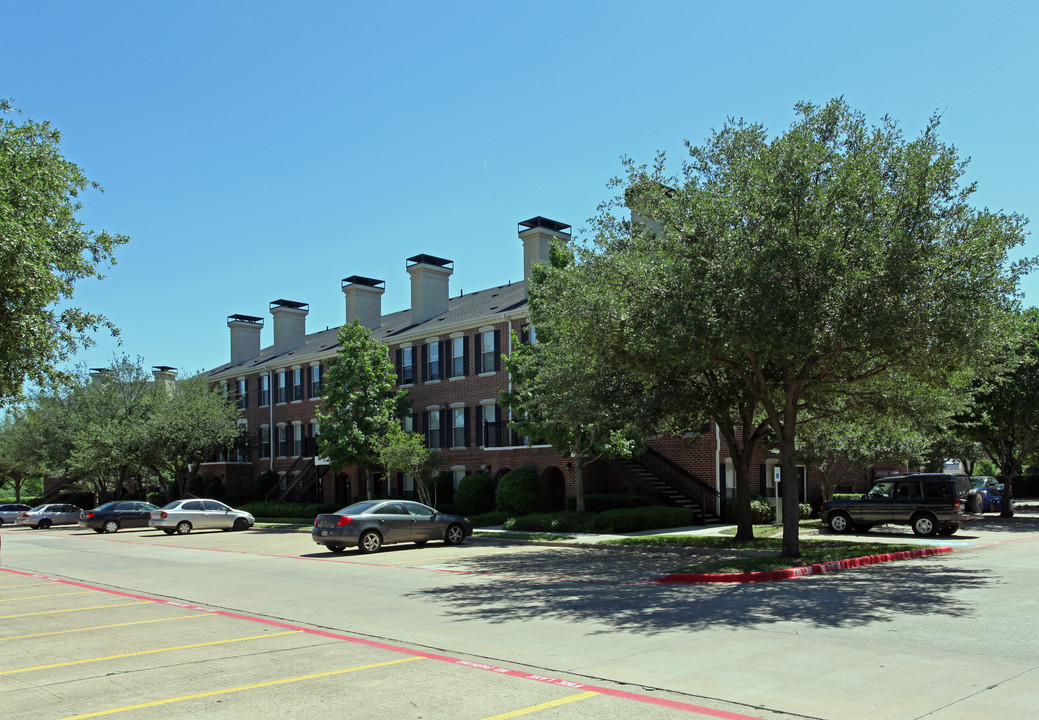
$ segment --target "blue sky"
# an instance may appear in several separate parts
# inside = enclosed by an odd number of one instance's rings
[[[1021,2],[721,3],[679,2],[306,2],[8,2],[3,3],[4,42],[0,45],[0,93],[34,120],[49,120],[62,131],[63,151],[106,191],[87,194],[81,218],[88,227],[130,235],[105,279],[80,284],[74,304],[108,315],[122,330],[121,347],[105,337],[75,360],[89,367],[108,364],[114,352],[191,372],[215,367],[229,360],[228,314],[265,316],[264,345],[272,341],[268,303],[281,298],[309,303],[308,332],[338,325],[345,319],[341,279],[354,273],[385,280],[384,312],[407,308],[411,298],[405,258],[426,253],[454,260],[453,295],[521,279],[523,255],[515,224],[538,214],[571,224],[577,235],[611,192],[606,183],[621,170],[620,155],[646,162],[663,149],[678,167],[686,138],[697,144],[732,116],[763,123],[774,133],[787,128],[798,100],[821,102],[841,94],[872,122],[889,113],[912,137],[936,110],[943,115],[941,137],[972,158],[967,177],[978,183],[977,204],[1037,218],[1039,44],[1034,42],[1039,5]],[[1024,284],[1028,305],[1039,303],[1039,276]],[[1032,236],[1024,253],[1039,255]]]

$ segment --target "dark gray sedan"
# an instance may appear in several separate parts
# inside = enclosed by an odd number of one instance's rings
[[[331,514],[323,514],[316,517],[312,534],[313,542],[325,546],[333,552],[342,552],[347,547],[356,547],[363,553],[375,553],[384,544],[411,542],[421,545],[431,540],[443,540],[446,544],[457,545],[472,534],[473,524],[465,517],[441,513],[435,509],[417,502],[400,500],[361,501]]]

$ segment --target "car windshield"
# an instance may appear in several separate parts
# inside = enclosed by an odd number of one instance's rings
[[[94,508],[93,512],[108,510],[113,508],[116,503],[114,502],[110,502]]]
[[[335,514],[344,515],[351,515],[364,513],[376,506],[382,504],[383,501],[369,501],[365,502],[358,502],[337,511]]]
[[[162,509],[167,510],[175,509],[179,507],[183,500],[176,500],[165,505]]]

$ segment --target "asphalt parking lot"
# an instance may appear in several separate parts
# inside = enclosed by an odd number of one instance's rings
[[[653,578],[687,559],[684,553],[514,543],[481,537],[461,547],[393,545],[372,556],[327,553],[302,532],[265,530],[237,533],[201,532],[172,537],[146,530],[100,535],[74,528],[0,530],[0,695],[6,717],[61,718],[106,716],[235,718],[251,712],[292,716],[337,710],[404,718],[601,717],[632,713],[645,717],[752,717],[883,718],[1034,717],[1039,631],[1034,622],[1036,519],[1004,523],[994,517],[955,536],[958,551],[947,556],[783,582],[720,588],[660,586]],[[915,537],[892,528],[869,535],[902,543]],[[821,692],[823,677],[841,692]]]

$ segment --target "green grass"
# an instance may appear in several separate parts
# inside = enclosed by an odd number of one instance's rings
[[[919,549],[918,545],[875,543],[858,543],[800,538],[800,558],[786,558],[781,556],[781,540],[773,538],[760,538],[750,541],[737,541],[732,538],[723,536],[670,536],[652,536],[605,541],[601,544],[638,545],[664,547],[686,547],[731,550],[735,555],[731,558],[711,560],[676,568],[672,573],[736,573],[778,570],[865,556]]]
[[[474,531],[474,536],[493,538],[515,539],[535,541],[561,541],[574,539],[573,535],[524,532],[490,532]]]

